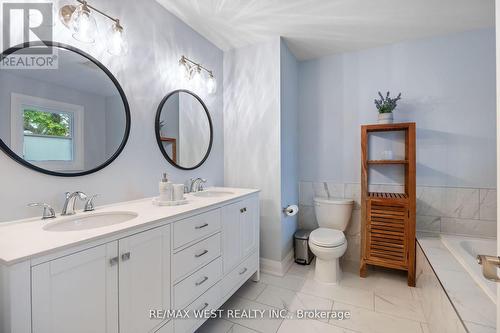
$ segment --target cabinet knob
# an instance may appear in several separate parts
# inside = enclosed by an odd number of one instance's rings
[[[130,259],[130,252],[127,252],[121,255],[121,257],[122,261],[126,261]]]
[[[200,229],[204,228],[208,226],[208,223],[204,223],[203,225],[195,226],[195,229]]]
[[[118,257],[114,257],[110,259],[109,258],[109,262],[110,266],[113,266],[117,264],[118,262],[119,257],[118,259]]]
[[[209,304],[205,302],[199,310],[198,308],[198,311],[202,311],[207,308]]]
[[[207,252],[208,254],[208,250],[203,250],[202,252],[194,255],[196,259],[197,258],[198,258],[206,254]]]
[[[241,272],[240,270],[239,275],[241,275],[245,273],[245,271],[246,273],[248,269],[245,267]]]
[[[199,286],[204,283],[208,280],[208,277],[206,276],[204,276],[203,279],[198,282],[195,283],[196,286]]]
[[[247,210],[247,208],[245,207],[240,209],[240,213],[245,213]]]

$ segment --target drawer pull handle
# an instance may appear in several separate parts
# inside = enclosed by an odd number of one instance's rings
[[[109,258],[109,262],[110,266],[113,266],[117,264],[119,259],[118,257],[114,257],[110,259]]]
[[[206,309],[207,308],[209,304],[205,302],[204,305],[197,311],[202,311]]]
[[[130,259],[130,252],[126,252],[128,253],[125,253],[121,255],[122,261],[126,261]]]
[[[208,223],[206,223],[204,224],[199,226],[195,226],[195,229],[200,229],[204,228],[208,226]]]
[[[240,213],[245,213],[247,210],[247,208],[245,207],[240,209]]]
[[[196,254],[194,255],[196,259],[197,258],[198,258],[208,253],[208,250],[205,250],[201,252],[202,253]]]
[[[248,269],[245,267],[240,273],[239,271],[239,275],[241,275],[245,273],[245,271],[246,273]]]
[[[195,283],[196,286],[200,286],[201,285],[208,280],[208,277],[207,276],[203,276],[205,277],[200,281]]]

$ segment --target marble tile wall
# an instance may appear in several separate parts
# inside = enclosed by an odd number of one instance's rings
[[[443,233],[481,237],[496,237],[496,189],[443,187],[417,186],[417,230],[438,233]],[[345,258],[349,260],[359,260],[360,226],[360,183],[355,183],[299,182],[299,227],[313,229],[318,227],[314,212],[313,197],[331,197],[350,198],[355,200],[355,206],[351,221],[346,232],[346,236],[348,240],[348,247]],[[393,185],[375,184],[370,186],[370,191],[389,192],[402,192],[402,185]]]

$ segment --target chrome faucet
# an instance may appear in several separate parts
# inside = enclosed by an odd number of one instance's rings
[[[43,211],[42,220],[51,219],[55,218],[56,216],[54,209],[49,205],[45,203],[31,203],[26,206],[28,207],[42,207],[43,209]]]
[[[204,185],[207,181],[208,180],[199,177],[194,179],[192,177],[190,180],[190,192],[196,192],[203,191],[204,189]]]
[[[66,197],[65,202],[63,206],[61,215],[65,216],[70,215],[74,215],[75,213],[75,208],[76,198],[78,198],[81,200],[86,200],[88,196],[84,193],[80,191],[75,191],[77,192],[69,193],[71,192],[66,192]]]
[[[94,199],[99,195],[95,194],[88,199],[87,200],[85,204],[84,212],[90,212],[95,210],[95,206]]]

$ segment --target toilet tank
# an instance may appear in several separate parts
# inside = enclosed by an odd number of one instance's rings
[[[345,231],[351,218],[354,201],[352,199],[322,198],[315,197],[314,200],[314,208],[316,217],[319,227],[324,228],[328,228]]]

